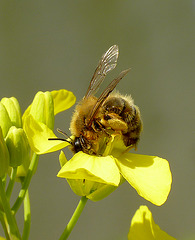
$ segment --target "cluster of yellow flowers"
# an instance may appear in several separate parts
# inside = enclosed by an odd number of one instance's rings
[[[113,136],[105,149],[106,155],[100,156],[89,155],[82,152],[78,152],[69,160],[67,160],[63,151],[60,152],[59,158],[61,167],[57,177],[66,178],[71,188],[77,195],[85,197],[93,201],[99,201],[108,195],[120,186],[126,180],[137,192],[142,197],[154,204],[160,206],[167,200],[171,187],[172,177],[168,161],[159,157],[129,153],[121,140],[118,136]],[[49,142],[48,138],[57,138],[53,132],[55,115],[69,108],[74,104],[76,99],[72,92],[65,90],[48,92],[38,92],[35,97],[32,103],[27,109],[22,116],[18,101],[14,98],[3,98],[0,103],[0,177],[3,178],[6,174],[10,174],[12,168],[17,168],[17,173],[16,177],[24,179],[27,174],[33,152],[39,155],[59,150],[70,145],[67,142],[58,140]],[[146,206],[141,206],[133,218],[128,237],[129,240],[140,239],[159,239],[168,240],[174,239],[161,230],[155,223],[149,210]]]

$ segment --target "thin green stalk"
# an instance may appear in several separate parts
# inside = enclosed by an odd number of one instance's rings
[[[8,199],[9,200],[11,196],[11,195],[14,185],[17,172],[17,167],[16,167],[12,168],[12,169],[10,177],[10,180],[6,191],[6,195]]]
[[[82,197],[81,198],[79,204],[78,203],[77,207],[74,212],[69,222],[66,227],[59,240],[66,240],[70,234],[75,225],[79,218],[85,206],[88,199],[84,196]]]
[[[16,213],[23,201],[27,190],[29,186],[31,179],[37,167],[38,161],[39,156],[34,153],[33,154],[29,168],[26,176],[22,184],[22,187],[20,191],[17,199],[12,208],[13,213],[16,214]]]
[[[11,210],[10,205],[6,196],[6,194],[3,187],[2,178],[0,178],[0,193],[2,205],[6,216],[7,223],[9,227],[9,234],[11,239],[21,239],[21,238],[17,224],[14,215],[13,215]]]
[[[23,231],[22,240],[27,240],[29,238],[31,223],[31,215],[30,202],[28,190],[27,189],[26,194],[24,200],[24,226]]]
[[[0,212],[0,221],[5,234],[5,236],[7,240],[11,240],[9,235],[7,227],[6,222],[5,214],[2,212]]]

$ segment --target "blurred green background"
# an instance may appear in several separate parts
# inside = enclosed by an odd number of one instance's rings
[[[194,111],[195,69],[195,0],[143,0],[137,1],[133,0],[81,1],[55,1],[47,0],[21,1],[0,0],[0,98],[14,96],[19,100],[23,112],[31,102],[37,91],[55,90],[64,88],[73,91],[79,101],[83,97],[96,66],[102,54],[113,44],[119,44],[120,53],[117,67],[106,79],[103,88],[120,72],[125,69],[131,67],[131,72],[122,80],[117,89],[126,94],[131,94],[140,108],[144,124],[144,129],[137,152],[141,154],[157,155],[169,160],[173,176],[172,189],[167,201],[162,207],[155,206],[140,197],[132,187],[125,183],[113,193],[102,201],[94,203],[89,201],[69,239],[74,240],[84,239],[89,240],[126,240],[131,218],[140,205],[147,205],[152,212],[156,223],[169,234],[181,240],[195,239],[195,180],[194,125],[195,115]],[[72,192],[64,179],[57,178],[56,175],[60,168],[58,160],[58,153],[53,153],[40,157],[38,169],[30,185],[30,192],[32,212],[32,225],[30,239],[49,240],[58,239],[74,210],[80,198]],[[55,126],[67,132],[74,107],[57,116]],[[18,219],[22,218],[22,211],[19,212]],[[68,148],[65,153],[70,156]],[[23,229],[21,220],[20,229]]]

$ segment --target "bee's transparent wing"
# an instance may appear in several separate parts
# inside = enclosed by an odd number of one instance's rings
[[[115,68],[117,64],[117,61],[119,53],[119,49],[117,45],[113,45],[105,52],[100,60],[92,78],[89,86],[87,91],[85,95],[85,99],[86,98],[95,93],[98,89],[100,85],[103,81],[107,73]]]
[[[99,109],[102,105],[105,100],[114,89],[123,77],[127,75],[126,74],[131,70],[129,69],[122,71],[117,78],[114,79],[107,87],[103,92],[98,99],[91,112],[89,115],[89,116],[87,120],[87,125],[90,126],[91,126],[93,120],[97,113]]]

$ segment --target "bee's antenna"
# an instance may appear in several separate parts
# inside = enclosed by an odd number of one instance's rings
[[[71,144],[72,144],[72,141],[69,141],[65,139],[61,138],[48,138],[48,140],[56,140],[65,141]]]
[[[67,134],[58,128],[57,127],[57,131],[67,137],[70,138]]]
[[[73,144],[73,141],[72,140],[66,133],[59,129],[57,129],[57,131],[67,137],[68,137],[68,140],[63,138],[48,138],[48,140],[56,140],[65,141],[71,144]]]

